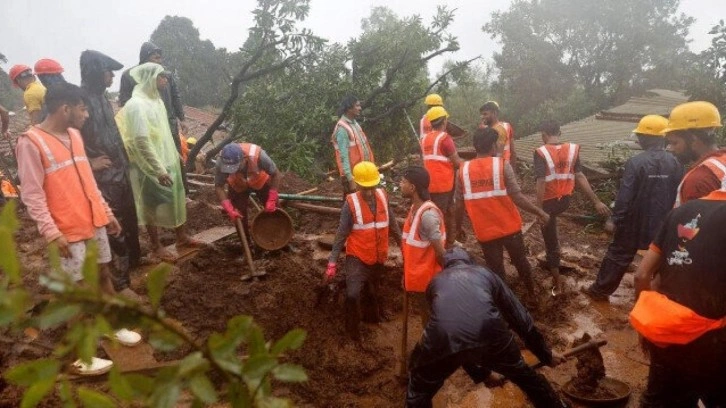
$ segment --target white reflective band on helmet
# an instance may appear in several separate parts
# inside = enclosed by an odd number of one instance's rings
[[[549,174],[545,177],[545,181],[547,182],[555,180],[568,180],[576,178],[573,172],[573,163],[576,152],[576,145],[570,143],[568,146],[569,149],[568,154],[568,167],[566,173],[557,173],[555,165],[553,160],[548,150],[545,145],[541,146],[538,150],[543,156],[547,163],[549,170]]]
[[[423,160],[430,160],[447,162],[450,161],[449,158],[439,153],[439,145],[441,141],[445,136],[446,134],[445,132],[441,132],[440,134],[435,137],[432,154],[423,156]]]
[[[363,218],[360,201],[357,193],[351,195],[354,207],[353,212],[354,210],[355,221],[352,228],[354,230],[381,229],[389,226],[388,213],[388,204],[383,193],[380,189],[376,189],[375,192],[378,200],[383,204],[386,216],[386,220],[368,223],[363,223]]]
[[[493,189],[489,191],[476,192],[472,192],[471,181],[469,170],[470,161],[465,162],[462,169],[462,172],[464,184],[464,200],[470,200],[506,196],[507,192],[506,187],[502,187],[503,185],[501,179],[502,175],[500,173],[500,162],[502,159],[498,157],[493,157],[492,163],[493,175]]]
[[[403,240],[409,245],[419,248],[426,248],[430,246],[430,241],[425,241],[417,240],[416,238],[418,227],[424,211],[428,210],[432,208],[437,208],[433,202],[427,201],[422,204],[415,214],[412,223],[410,231],[407,233],[403,233],[402,236]],[[444,237],[445,240],[445,234]]]

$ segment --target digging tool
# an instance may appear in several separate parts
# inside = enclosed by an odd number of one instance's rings
[[[266,274],[262,271],[259,272],[255,270],[247,237],[244,230],[241,219],[239,218],[235,218],[235,225],[238,233],[242,242],[243,249],[245,254],[250,271],[250,273],[242,276],[242,280],[247,280],[253,277],[263,276]]]
[[[401,378],[407,378],[407,343],[408,327],[409,305],[409,298],[408,293],[404,289],[403,302],[403,322],[402,331],[401,354],[401,366],[399,374]]]
[[[405,108],[404,107],[403,111],[408,122],[412,130],[412,134],[417,147],[418,147],[420,142],[420,138],[424,136],[425,135],[418,135],[412,121]],[[423,153],[420,149],[416,149],[419,151],[418,154],[419,158],[423,159]]]
[[[601,340],[592,340],[588,342],[573,348],[564,352],[562,356],[566,358],[574,356],[579,354],[585,351],[601,347],[607,344],[606,338]],[[545,365],[543,362],[539,362],[531,366],[534,370],[542,367]]]

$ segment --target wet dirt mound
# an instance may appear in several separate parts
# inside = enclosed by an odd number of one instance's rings
[[[392,373],[396,363],[392,344],[380,344],[370,327],[364,324],[361,344],[353,344],[343,332],[342,295],[338,301],[327,302],[317,307],[315,290],[325,266],[322,260],[316,263],[310,261],[313,242],[304,242],[295,251],[285,250],[263,253],[256,256],[256,266],[266,269],[267,275],[257,281],[243,282],[239,278],[246,269],[237,240],[230,238],[217,245],[217,249],[201,253],[193,260],[183,266],[177,276],[172,276],[162,300],[163,307],[169,316],[180,321],[195,337],[204,337],[215,331],[223,331],[228,319],[239,314],[251,315],[263,329],[267,339],[278,339],[288,331],[298,327],[308,331],[308,337],[302,349],[292,354],[289,359],[305,367],[310,379],[307,383],[289,386],[280,390],[301,405],[320,407],[361,406],[351,402],[351,396],[375,395],[378,402],[371,406],[393,406],[401,403],[404,389],[388,371]],[[400,311],[400,273],[390,272],[383,280],[381,294],[384,310],[388,315]]]

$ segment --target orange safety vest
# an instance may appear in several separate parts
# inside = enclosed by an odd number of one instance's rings
[[[95,234],[95,229],[108,225],[109,219],[101,195],[97,187],[84,147],[83,141],[77,129],[67,128],[70,139],[70,147],[66,147],[58,138],[41,130],[40,128],[33,126],[22,135],[28,138],[38,149],[45,172],[43,186],[48,210],[58,229],[64,236],[68,242],[76,242],[92,238]]]
[[[266,172],[258,167],[259,158],[262,151],[261,147],[257,145],[249,143],[239,143],[244,153],[244,159],[246,166],[234,173],[228,176],[227,182],[232,189],[237,192],[243,192],[250,188],[254,190],[258,190],[262,188],[271,176]]]
[[[431,242],[422,240],[419,229],[421,222],[423,213],[430,209],[434,209],[438,214],[441,220],[439,229],[441,233],[441,244],[444,245],[446,238],[446,234],[443,214],[434,203],[430,201],[425,201],[414,215],[410,210],[403,227],[402,240],[402,252],[404,259],[404,286],[406,291],[413,292],[424,292],[432,278],[440,271],[442,270],[442,266],[438,264],[434,248],[431,246]]]
[[[662,347],[675,344],[682,345],[690,343],[709,331],[726,327],[726,317],[719,319],[712,319],[701,316],[689,308],[669,299],[663,294],[653,291],[642,291],[629,317],[630,322],[636,331],[655,345]]]
[[[360,136],[359,138],[355,131],[345,120],[341,118],[338,121],[331,136],[331,141],[335,150],[336,160],[340,176],[343,176],[344,174],[340,150],[337,142],[336,135],[337,131],[341,127],[346,130],[349,140],[348,154],[351,171],[355,165],[364,160],[365,156],[365,150],[367,149],[370,155],[368,161],[375,163],[374,155],[367,138],[361,127],[357,124]]]
[[[459,177],[463,191],[463,196],[466,210],[471,222],[478,242],[488,242],[506,236],[514,234],[521,230],[522,222],[521,216],[514,203],[507,192],[504,176],[504,159],[497,157],[488,157],[484,158],[478,158],[465,162],[459,172]]]
[[[429,193],[444,193],[452,191],[454,187],[454,165],[448,157],[443,154],[441,147],[444,140],[448,135],[445,131],[431,131],[424,136],[420,141],[421,150],[422,150],[424,166],[429,174],[430,178]]]
[[[677,191],[676,200],[674,206],[676,208],[688,201],[682,195],[682,186],[692,171],[701,166],[704,166],[710,170],[718,179],[723,180],[726,176],[726,154],[709,158],[693,168],[684,176],[679,185]]]
[[[547,172],[545,178],[545,187],[544,200],[555,199],[559,199],[565,196],[571,195],[575,186],[575,165],[579,152],[579,145],[570,143],[565,143],[557,145],[551,144],[546,144],[535,150],[545,161],[547,165]]]
[[[499,122],[502,126],[506,132],[507,137],[503,148],[503,152],[502,157],[505,161],[509,162],[511,159],[511,147],[513,136],[513,129],[510,123],[506,122]]]
[[[425,135],[432,131],[432,127],[431,123],[425,114],[421,119],[420,122],[420,128],[419,139],[423,138]]]
[[[388,202],[386,194],[383,189],[377,187],[375,191],[376,207],[376,214],[373,214],[366,201],[360,191],[347,195],[346,200],[353,217],[353,225],[352,230],[346,241],[346,254],[354,256],[361,260],[365,265],[382,264],[388,259],[389,222],[388,211]]]

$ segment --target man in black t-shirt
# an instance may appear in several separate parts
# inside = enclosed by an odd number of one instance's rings
[[[636,293],[646,290],[657,290],[670,300],[688,308],[700,316],[710,319],[722,319],[726,314],[726,232],[726,178],[722,188],[701,199],[693,200],[674,210],[668,215],[636,273]],[[687,344],[658,347],[645,340],[651,359],[647,388],[643,395],[642,407],[695,407],[699,399],[708,407],[726,406],[726,328],[708,331]]]

